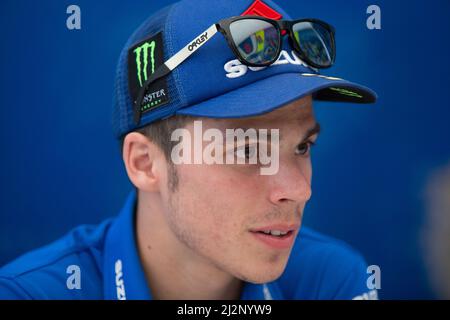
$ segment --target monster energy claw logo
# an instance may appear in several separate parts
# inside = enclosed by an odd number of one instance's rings
[[[140,46],[133,50],[136,56],[137,76],[141,87],[143,86],[143,82],[147,81],[148,77],[147,71],[148,63],[149,50],[150,48],[151,66],[151,73],[153,74],[155,70],[155,57],[154,53],[156,45],[155,41],[146,42]],[[142,67],[141,60],[143,60],[143,65]]]

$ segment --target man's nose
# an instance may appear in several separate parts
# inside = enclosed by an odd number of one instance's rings
[[[311,186],[311,165],[300,165],[296,160],[288,162],[281,162],[277,174],[271,176],[272,182],[271,180],[270,200],[273,204],[278,205],[285,202],[289,202],[306,203],[310,198],[312,193]]]

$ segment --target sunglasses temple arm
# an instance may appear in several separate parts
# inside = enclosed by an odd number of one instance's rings
[[[134,120],[136,125],[140,124],[141,113],[140,109],[145,94],[151,84],[161,78],[164,77],[183,62],[196,51],[207,42],[218,32],[217,25],[213,24],[206,30],[199,35],[187,45],[178,52],[159,67],[157,69],[147,80],[143,85],[140,91],[136,101],[134,105]]]

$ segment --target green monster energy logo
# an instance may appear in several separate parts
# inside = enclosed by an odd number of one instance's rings
[[[342,88],[330,87],[329,89],[333,90],[334,91],[339,92],[341,94],[353,97],[361,98],[363,97],[359,94],[355,92]]]
[[[150,48],[151,66],[151,73],[153,74],[155,70],[155,62],[154,53],[156,45],[155,41],[146,42],[140,46],[133,50],[136,56],[137,76],[141,87],[143,86],[143,82],[147,81],[148,77],[147,71],[148,63],[149,50]],[[142,67],[141,60],[142,55],[143,65]]]

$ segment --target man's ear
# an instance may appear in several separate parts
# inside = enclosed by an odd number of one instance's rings
[[[124,137],[123,148],[123,159],[128,176],[132,183],[137,189],[149,192],[155,192],[159,191],[160,185],[165,163],[164,156],[159,147],[142,134],[135,132],[131,132]]]

